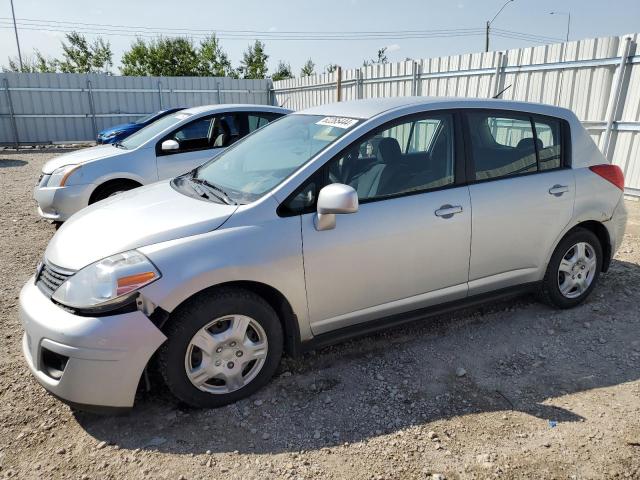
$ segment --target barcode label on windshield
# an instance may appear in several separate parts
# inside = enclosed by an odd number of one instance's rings
[[[351,127],[357,123],[357,119],[348,118],[344,117],[326,117],[321,120],[315,123],[319,125],[334,127],[338,128],[347,129]]]

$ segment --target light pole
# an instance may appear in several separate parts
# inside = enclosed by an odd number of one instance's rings
[[[17,28],[15,15],[13,3],[13,0],[10,0],[14,27],[15,34],[17,46],[19,63],[20,67],[20,71],[23,71],[23,66],[20,47]]]
[[[566,38],[566,42],[570,41],[569,40],[570,28],[571,20],[571,16],[570,12],[553,11],[549,13],[551,14],[549,15],[566,15],[568,18],[567,25]]]
[[[510,3],[514,1],[515,0],[507,0],[507,1],[500,9],[496,14],[491,21],[487,21],[486,24],[485,46],[485,52],[489,52],[489,38],[490,28],[491,24],[495,21],[498,16],[506,6]]]

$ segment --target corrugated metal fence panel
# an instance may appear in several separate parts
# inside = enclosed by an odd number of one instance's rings
[[[475,53],[386,64],[378,64],[356,69],[342,71],[342,100],[411,95],[434,96],[491,97],[504,90],[501,97],[506,99],[554,104],[573,110],[584,124],[593,139],[612,161],[624,168],[628,193],[640,195],[640,53],[638,49],[639,33],[617,37],[606,37],[495,52]],[[289,108],[300,109],[336,100],[336,78],[317,75],[313,77],[274,82],[274,95],[279,99],[287,96]],[[632,40],[622,81],[619,85],[616,80],[621,58],[625,52],[628,37]],[[607,131],[611,138],[607,146]]]
[[[7,83],[15,117],[15,122],[20,143],[44,143],[94,140],[95,136],[94,127],[98,130],[120,123],[129,122],[163,107],[193,106],[222,103],[245,103],[270,104],[270,80],[253,80],[207,77],[129,77],[89,74],[0,73],[0,144],[13,144],[15,140],[6,88]]]

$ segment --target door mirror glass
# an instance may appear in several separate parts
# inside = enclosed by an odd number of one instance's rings
[[[172,139],[169,139],[162,142],[161,146],[161,150],[164,151],[172,151],[179,150],[180,146],[178,142],[177,141]]]
[[[358,199],[358,195],[354,188],[344,184],[334,183],[326,186],[320,191],[317,204],[317,212],[314,221],[317,230],[327,230],[335,228],[336,223],[335,214],[347,214],[357,212],[359,206]]]

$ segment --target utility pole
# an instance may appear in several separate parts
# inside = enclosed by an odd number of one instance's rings
[[[20,71],[23,71],[23,64],[22,60],[20,47],[18,33],[16,22],[15,11],[14,12],[13,0],[10,0],[12,13],[14,29],[15,33],[17,47],[18,53],[19,64],[20,66]]]
[[[549,15],[565,15],[568,17],[566,35],[566,42],[570,41],[569,40],[570,30],[571,19],[571,15],[570,12],[553,11],[549,13],[551,14]]]
[[[492,20],[486,22],[485,41],[485,52],[489,52],[489,42],[490,28],[491,24],[495,21],[498,16],[506,6],[510,3],[514,1],[515,0],[507,0],[507,1],[500,9],[493,18]]]

